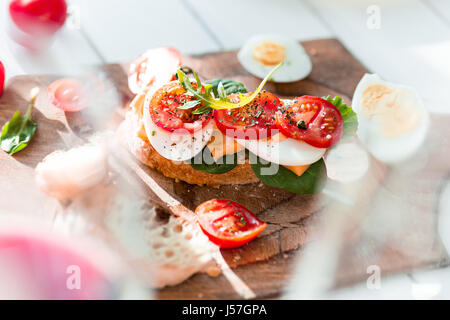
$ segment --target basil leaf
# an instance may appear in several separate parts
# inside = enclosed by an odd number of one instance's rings
[[[342,116],[344,124],[344,130],[343,135],[347,137],[355,135],[358,127],[358,122],[356,113],[342,101],[342,98],[337,96],[333,98],[329,97],[324,97],[324,99],[332,103],[340,112]]]
[[[219,97],[219,84],[222,83],[222,85],[225,90],[226,95],[228,95],[234,93],[247,93],[247,91],[243,84],[240,82],[232,80],[218,79],[213,79],[215,80],[208,81],[207,84],[211,84],[212,85],[212,89],[215,97]]]
[[[236,152],[232,157],[232,161],[230,161],[230,155],[226,155],[216,161],[215,162],[208,147],[206,147],[192,159],[190,163],[193,169],[213,174],[220,174],[225,173],[232,170],[237,166],[238,157]]]
[[[33,137],[37,128],[37,126],[32,119],[31,114],[38,93],[35,89],[35,93],[32,97],[25,116],[21,116],[20,111],[16,110],[12,117],[3,127],[1,132],[0,141],[0,145],[3,150],[11,155],[12,155],[26,148]]]
[[[250,164],[255,174],[264,184],[274,187],[281,188],[297,194],[312,194],[320,192],[323,187],[323,182],[326,177],[326,168],[323,159],[321,159],[310,166],[301,176],[297,176],[295,173],[280,165],[276,174],[272,175],[261,175],[261,169],[271,166],[272,164],[258,158],[256,164]]]

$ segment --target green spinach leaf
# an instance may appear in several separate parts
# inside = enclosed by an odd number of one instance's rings
[[[312,164],[300,177],[291,171],[280,165],[276,174],[272,175],[261,175],[261,169],[271,166],[272,164],[258,158],[256,163],[251,165],[255,174],[263,183],[267,185],[284,189],[297,194],[312,194],[320,192],[323,186],[323,183],[326,178],[326,168],[323,159],[322,159]]]
[[[235,93],[247,93],[246,89],[242,83],[237,81],[224,79],[214,79],[205,83],[213,85],[212,86],[212,93],[213,91],[215,97],[219,97],[220,95],[219,90],[219,86],[221,82],[226,95],[232,94]]]
[[[337,96],[333,98],[329,96],[323,98],[330,102],[340,111],[342,116],[344,124],[344,134],[343,132],[344,137],[355,136],[358,126],[358,122],[356,113],[342,101],[342,98]]]
[[[202,171],[213,174],[221,174],[230,171],[236,167],[238,162],[238,154],[236,153],[233,155],[226,155],[216,161],[215,162],[208,147],[205,147],[202,151],[193,158],[190,161],[191,166],[196,170]]]
[[[38,93],[36,90],[31,99],[25,116],[21,116],[20,111],[16,110],[12,117],[3,127],[1,132],[0,141],[0,145],[3,150],[11,155],[12,155],[26,148],[33,137],[37,128],[36,124],[33,120],[31,116],[32,110],[34,106]]]

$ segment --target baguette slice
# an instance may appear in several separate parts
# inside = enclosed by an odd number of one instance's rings
[[[190,164],[183,162],[178,162],[167,159],[162,156],[152,147],[147,138],[143,129],[142,112],[145,95],[139,95],[130,103],[130,110],[127,112],[126,117],[118,129],[118,133],[121,139],[125,141],[129,149],[139,161],[152,168],[160,172],[165,176],[186,182],[191,184],[217,186],[229,184],[246,184],[259,181],[248,162],[238,164],[235,168],[228,172],[221,174],[212,174],[194,169]]]

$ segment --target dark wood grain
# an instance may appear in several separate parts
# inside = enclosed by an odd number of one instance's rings
[[[301,258],[302,248],[316,236],[317,228],[322,220],[322,213],[331,200],[325,196],[297,195],[257,183],[243,186],[224,186],[217,188],[193,186],[167,178],[148,168],[142,168],[172,195],[190,209],[210,198],[230,198],[244,204],[269,225],[259,238],[241,248],[222,251],[227,262],[261,299],[280,296],[297,258]],[[33,181],[33,167],[53,150],[66,148],[71,145],[71,131],[81,138],[95,130],[114,127],[118,122],[132,96],[127,87],[124,65],[104,65],[98,70],[114,84],[121,94],[119,102],[112,107],[118,112],[110,114],[101,128],[89,122],[82,113],[69,115],[52,107],[44,94],[40,95],[33,115],[39,126],[36,136],[30,146],[13,157],[0,152],[0,206],[3,210],[21,213],[44,214],[46,198],[35,188]],[[440,179],[443,172],[449,171],[447,158],[450,153],[448,139],[444,147],[436,145],[436,137],[429,137],[433,147],[430,151],[429,159],[440,159],[428,163],[421,174],[432,182],[425,186],[416,186],[415,193],[430,195],[425,199],[414,198],[423,208],[421,225],[411,224],[399,231],[398,237],[387,246],[373,248],[366,256],[362,256],[359,248],[372,240],[356,232],[349,240],[341,255],[337,286],[364,279],[367,265],[376,263],[383,269],[383,274],[449,264],[447,255],[437,236],[435,200],[438,196]],[[313,70],[309,77],[301,81],[284,84],[269,83],[266,89],[282,96],[296,96],[306,94],[322,96],[339,95],[348,103],[359,80],[367,70],[334,38],[302,42],[313,61]],[[244,70],[238,62],[235,50],[185,57],[184,63],[197,70],[203,79],[228,78],[241,81],[249,88],[255,88],[261,81]],[[223,276],[212,278],[204,274],[197,274],[180,285],[159,290],[158,297],[162,299],[220,299],[239,298]],[[34,86],[39,86],[45,94],[46,86],[55,78],[48,76],[21,76],[10,79],[4,94],[0,100],[0,123],[6,122],[16,109],[25,110],[28,91]],[[388,189],[391,182],[389,168],[372,160],[371,170],[358,182],[358,187],[363,191],[356,205],[363,212],[369,208],[374,195],[380,187]],[[397,240],[411,234],[420,234],[424,240],[415,248],[419,254],[407,255]],[[450,137],[448,127],[439,115],[431,119],[441,131],[434,131],[445,137]],[[18,194],[18,190],[24,191],[29,199],[25,202]],[[441,153],[447,157],[434,157]]]

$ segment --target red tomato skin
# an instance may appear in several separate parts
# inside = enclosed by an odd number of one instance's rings
[[[195,212],[197,215],[200,227],[210,240],[212,242],[222,248],[234,248],[242,246],[255,238],[267,227],[267,223],[260,220],[246,208],[237,202],[225,199],[211,199],[201,204],[196,208]],[[226,235],[221,236],[217,234],[213,234],[210,226],[206,225],[207,221],[202,219],[202,215],[219,210],[223,210],[227,206],[233,210],[240,210],[245,216],[247,223],[252,224],[252,229],[249,231],[239,236],[230,237],[224,236]],[[223,215],[227,217],[227,214]]]
[[[40,36],[43,35],[49,35],[53,34],[62,27],[65,22],[67,15],[67,5],[65,0],[12,0],[9,6],[10,15],[14,23],[19,29],[28,34]]]
[[[239,108],[228,110],[229,109],[214,110],[214,117],[216,125],[222,133],[230,137],[240,139],[251,140],[264,139],[273,135],[278,131],[275,122],[275,114],[282,102],[274,94],[264,91],[263,90],[249,105],[257,106],[256,108],[245,106]],[[248,115],[243,118],[242,113],[247,114],[253,114],[255,117]],[[244,118],[248,125],[247,126],[240,120]],[[265,112],[260,113],[258,117],[256,117],[260,110]],[[236,95],[231,95],[230,101]],[[258,124],[252,125],[252,121]]]
[[[5,78],[5,69],[3,64],[0,60],[0,97],[3,94]]]
[[[301,130],[296,128],[295,126],[286,124],[285,115],[279,111],[276,115],[276,124],[281,133],[288,137],[303,141],[317,148],[329,148],[336,144],[341,138],[343,134],[343,121],[342,116],[338,109],[330,102],[319,97],[311,96],[302,96],[294,99],[296,104],[310,104],[319,108],[316,110],[312,116],[310,111],[305,119],[307,130]],[[319,136],[324,133],[322,126],[324,119],[328,117],[334,118],[335,130],[329,139],[322,139],[324,138]]]
[[[169,132],[173,132],[178,129],[186,130],[187,132],[192,133],[199,130],[211,121],[212,117],[211,114],[204,114],[193,117],[197,119],[192,122],[185,122],[174,115],[173,110],[168,112],[168,111],[161,110],[162,106],[162,101],[167,97],[171,95],[177,96],[186,92],[181,86],[178,81],[172,81],[158,89],[153,95],[150,102],[150,110],[152,121],[160,128]],[[195,108],[187,110],[175,109],[179,113],[189,115]],[[193,87],[197,85],[193,83]]]
[[[266,228],[267,224],[265,224],[260,227],[259,227],[257,232],[255,232],[254,236],[243,239],[239,241],[227,240],[225,240],[219,239],[208,233],[207,229],[206,231],[200,224],[200,227],[202,230],[207,236],[211,242],[212,242],[221,248],[226,249],[241,247],[255,238]]]

